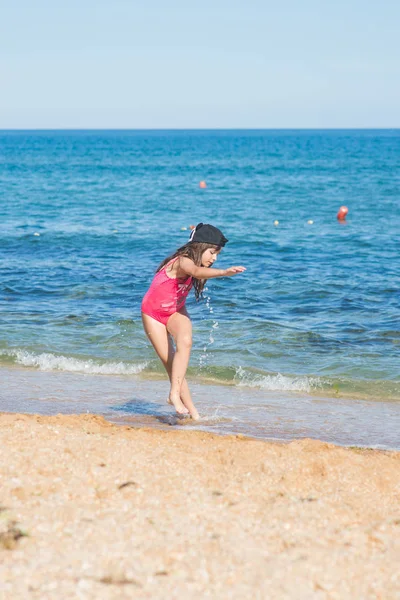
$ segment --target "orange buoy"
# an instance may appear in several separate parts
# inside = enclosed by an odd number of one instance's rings
[[[189,228],[191,230],[195,229],[197,227],[194,225],[190,225]]]
[[[337,214],[337,219],[340,221],[345,221],[348,213],[348,208],[345,206],[341,206]]]
[[[201,182],[200,180],[199,186],[201,189],[205,189],[207,186],[206,181],[202,180]]]

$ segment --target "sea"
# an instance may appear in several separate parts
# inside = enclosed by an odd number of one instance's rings
[[[44,414],[93,412],[119,424],[167,429],[190,429],[284,441],[308,437],[347,446],[400,449],[400,130],[120,130],[14,131],[0,131],[0,411]],[[189,239],[191,225],[208,222],[220,228],[229,240],[215,266],[245,265],[245,274],[210,280],[200,303],[190,296],[186,303],[193,322],[194,340],[188,376],[196,406],[203,418],[198,422],[176,416],[166,402],[169,382],[142,328],[140,304],[159,263]],[[349,207],[344,223],[335,218],[341,205]]]

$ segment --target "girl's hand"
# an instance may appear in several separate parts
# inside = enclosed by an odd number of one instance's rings
[[[241,266],[233,266],[224,270],[224,276],[228,276],[229,277],[245,271],[246,269],[245,267]]]

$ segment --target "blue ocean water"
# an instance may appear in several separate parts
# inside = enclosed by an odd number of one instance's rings
[[[400,130],[266,131],[0,131],[0,366],[44,371],[77,372],[153,379],[163,372],[141,328],[140,302],[160,261],[188,239],[190,225],[201,221],[216,224],[230,240],[219,257],[219,267],[244,264],[246,274],[209,281],[203,303],[187,300],[194,325],[194,344],[189,376],[200,384],[213,383],[259,390],[358,400],[400,401],[399,233],[400,229]],[[350,208],[346,223],[339,224],[335,215],[342,204]],[[207,189],[199,189],[199,180],[207,181]]]

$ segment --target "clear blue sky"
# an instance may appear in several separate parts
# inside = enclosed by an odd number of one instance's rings
[[[266,0],[141,0],[11,0],[0,0],[0,128],[225,128],[400,127],[400,0],[282,0],[278,2]]]

